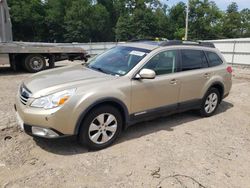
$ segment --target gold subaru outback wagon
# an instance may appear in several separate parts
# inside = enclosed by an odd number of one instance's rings
[[[91,149],[102,149],[112,144],[123,130],[134,123],[177,112],[193,109],[197,109],[201,115],[207,117],[213,115],[221,101],[228,95],[232,84],[231,76],[232,71],[231,67],[227,65],[222,55],[211,43],[171,41],[159,42],[141,41],[121,44],[93,58],[89,62],[37,73],[22,83],[17,94],[15,107],[19,124],[27,134],[38,137],[51,138],[56,138],[64,136],[76,135],[80,143]]]

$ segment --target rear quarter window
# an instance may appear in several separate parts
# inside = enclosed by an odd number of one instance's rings
[[[222,59],[214,52],[210,52],[206,51],[206,54],[209,62],[209,66],[212,67],[217,66],[223,63]]]

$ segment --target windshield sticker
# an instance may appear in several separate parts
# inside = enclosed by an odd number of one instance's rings
[[[146,54],[144,52],[136,51],[132,51],[131,50],[130,55],[143,56]]]

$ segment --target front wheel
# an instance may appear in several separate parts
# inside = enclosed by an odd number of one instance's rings
[[[90,149],[97,150],[105,148],[111,145],[116,139],[119,135],[122,129],[122,118],[120,113],[117,109],[112,106],[101,106],[94,109],[87,115],[82,124],[81,127],[78,137],[79,142],[84,145],[86,146]]]
[[[205,117],[209,117],[213,115],[218,107],[220,99],[220,95],[219,91],[215,88],[210,88],[212,89],[209,89],[205,96],[204,96],[200,110],[200,112],[201,116]]]

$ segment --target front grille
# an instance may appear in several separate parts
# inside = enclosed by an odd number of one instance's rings
[[[26,105],[28,101],[28,98],[21,95],[20,96],[20,100],[22,104]]]
[[[22,84],[20,88],[20,90],[19,94],[20,100],[22,104],[27,105],[28,99],[30,98],[31,94],[31,92],[26,88],[24,84]]]

